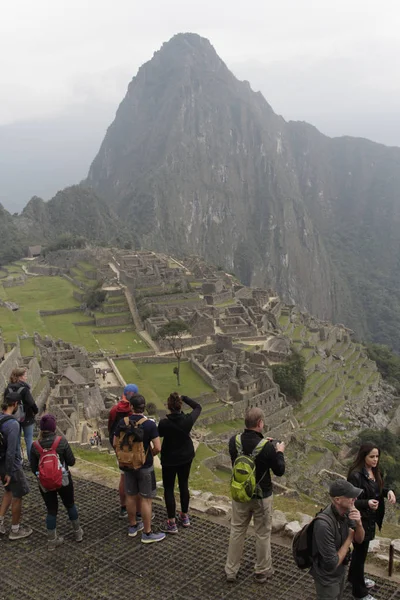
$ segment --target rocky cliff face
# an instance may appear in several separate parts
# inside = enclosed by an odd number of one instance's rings
[[[208,41],[194,34],[179,34],[164,45],[133,79],[90,169],[87,182],[111,204],[124,220],[133,224],[143,246],[178,254],[196,253],[238,275],[247,285],[273,285],[286,300],[291,300],[320,317],[344,321],[355,328],[361,336],[396,344],[399,349],[400,307],[399,270],[400,226],[400,151],[363,140],[347,138],[329,139],[305,123],[286,122],[274,112],[260,93],[253,92],[248,83],[238,81],[218,56]]]

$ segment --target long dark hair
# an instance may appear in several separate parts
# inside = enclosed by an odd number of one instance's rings
[[[377,466],[372,468],[372,471],[378,484],[380,492],[382,492],[383,486],[383,479],[379,467],[380,454],[381,454],[380,448],[374,443],[370,441],[365,441],[367,442],[362,443],[359,449],[354,462],[350,466],[348,472],[348,477],[355,471],[361,471],[365,465],[365,458],[373,449],[377,449],[379,457]]]

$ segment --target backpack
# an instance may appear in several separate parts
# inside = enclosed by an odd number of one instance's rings
[[[7,446],[6,439],[2,432],[1,431],[1,427],[6,421],[11,419],[15,419],[15,417],[10,415],[6,415],[1,417],[0,418],[0,461],[4,460],[6,456]]]
[[[259,485],[261,480],[257,484],[256,479],[256,468],[255,459],[264,447],[270,440],[265,438],[259,442],[250,455],[244,455],[243,450],[240,433],[235,437],[235,442],[238,454],[233,466],[230,488],[232,499],[238,502],[248,502],[253,499],[262,497]]]
[[[57,453],[57,449],[62,439],[62,436],[57,436],[54,440],[51,448],[47,449],[43,448],[37,440],[33,444],[39,454],[38,479],[41,486],[47,491],[55,491],[62,487],[63,474],[61,462]]]
[[[129,417],[125,417],[124,421],[126,428],[120,432],[116,442],[115,450],[120,469],[125,470],[136,470],[141,468],[144,464],[146,460],[147,454],[144,449],[144,430],[142,425],[147,420],[146,416],[137,421],[131,422]]]
[[[26,415],[25,413],[25,409],[22,398],[19,401],[17,410],[13,415],[19,423],[23,423],[25,420]],[[21,396],[22,390],[26,389],[22,386],[15,391],[10,387],[7,388],[7,392],[8,394],[12,393],[16,393]]]
[[[311,522],[303,526],[303,528],[295,534],[292,543],[292,552],[295,563],[301,569],[307,569],[312,567],[313,563],[313,559],[312,548],[314,525],[317,520],[322,520],[332,525],[333,523],[332,518],[330,517],[321,510],[312,520]]]

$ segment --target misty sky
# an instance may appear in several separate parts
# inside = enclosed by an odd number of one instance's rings
[[[307,120],[329,135],[357,135],[400,147],[400,79],[398,66],[400,54],[400,3],[396,0],[272,0],[201,0],[146,0],[3,0],[0,15],[0,64],[2,77],[0,103],[0,201],[6,206],[22,206],[24,194],[48,195],[58,188],[83,178],[131,78],[143,62],[149,60],[162,43],[178,32],[192,31],[209,38],[220,56],[239,79],[249,79],[253,89],[261,91],[277,113],[287,119]],[[28,188],[16,194],[18,166],[14,161],[30,159],[33,148],[37,149],[35,168],[26,176]],[[52,164],[47,173],[41,162],[47,156],[46,151],[52,154]],[[29,188],[29,177],[35,180]],[[61,163],[57,164],[57,150]]]

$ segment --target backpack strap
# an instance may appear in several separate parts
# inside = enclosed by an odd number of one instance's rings
[[[258,456],[267,443],[271,442],[270,441],[268,438],[264,438],[260,440],[260,441],[256,446],[251,454],[252,457],[255,458]]]
[[[44,450],[39,441],[37,440],[38,441],[34,441],[33,444],[34,448],[38,451],[40,457],[43,454]]]
[[[126,427],[128,427],[130,423],[129,416],[125,417],[124,418],[124,422]]]
[[[59,445],[62,439],[62,437],[60,436],[56,436],[54,440],[50,449],[52,451],[56,453]]]
[[[135,422],[135,425],[138,426],[144,423],[147,419],[148,418],[144,416],[144,417],[140,419],[141,420]]]
[[[7,421],[12,419],[17,420],[11,415],[2,415],[4,416],[0,416],[0,427]]]
[[[238,455],[238,456],[243,454],[243,448],[241,440],[241,434],[237,434],[235,437],[235,444]]]

